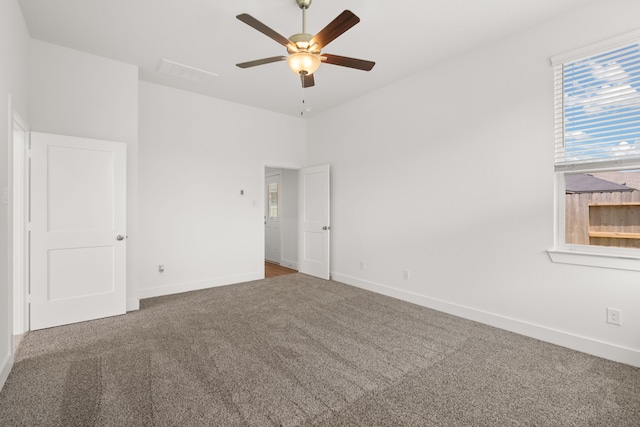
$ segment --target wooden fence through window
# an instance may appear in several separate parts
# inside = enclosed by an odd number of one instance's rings
[[[613,192],[566,194],[566,242],[574,244],[622,247],[640,248],[640,190],[628,192]]]

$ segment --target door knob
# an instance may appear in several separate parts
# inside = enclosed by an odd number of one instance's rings
[[[322,230],[330,230],[330,226],[324,226],[323,225]]]
[[[116,238],[116,240],[120,241],[124,240],[124,236],[122,235],[118,235]]]

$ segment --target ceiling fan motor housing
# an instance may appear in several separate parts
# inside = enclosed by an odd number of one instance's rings
[[[320,51],[317,45],[311,46],[310,41],[313,36],[307,33],[298,33],[289,37],[289,40],[294,43],[298,50],[293,50],[290,48],[287,49],[290,54],[299,51],[307,51],[317,53]]]

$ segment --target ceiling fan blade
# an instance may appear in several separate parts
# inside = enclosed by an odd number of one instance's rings
[[[236,16],[236,18],[257,30],[271,38],[282,45],[288,47],[295,46],[290,40],[275,31],[251,16],[245,13]]]
[[[349,10],[345,10],[310,40],[310,45],[317,44],[321,50],[332,41],[348,30],[359,22],[360,22],[360,18],[359,18]]]
[[[315,85],[314,75],[312,74],[308,74],[304,75],[301,75],[302,87],[304,88],[311,87]]]
[[[370,71],[374,66],[376,62],[353,58],[335,55],[327,54],[322,54],[322,58],[323,57],[327,59],[322,62],[324,63],[346,67],[367,71]]]
[[[275,56],[277,57],[272,57],[255,60],[237,64],[235,65],[241,68],[247,68],[266,64],[276,62],[283,61],[287,59],[287,57],[285,56]]]

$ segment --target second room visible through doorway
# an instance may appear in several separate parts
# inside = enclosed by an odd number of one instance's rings
[[[298,170],[270,167],[265,167],[265,210],[264,215],[265,237],[265,261],[291,269],[297,270],[298,264]]]

